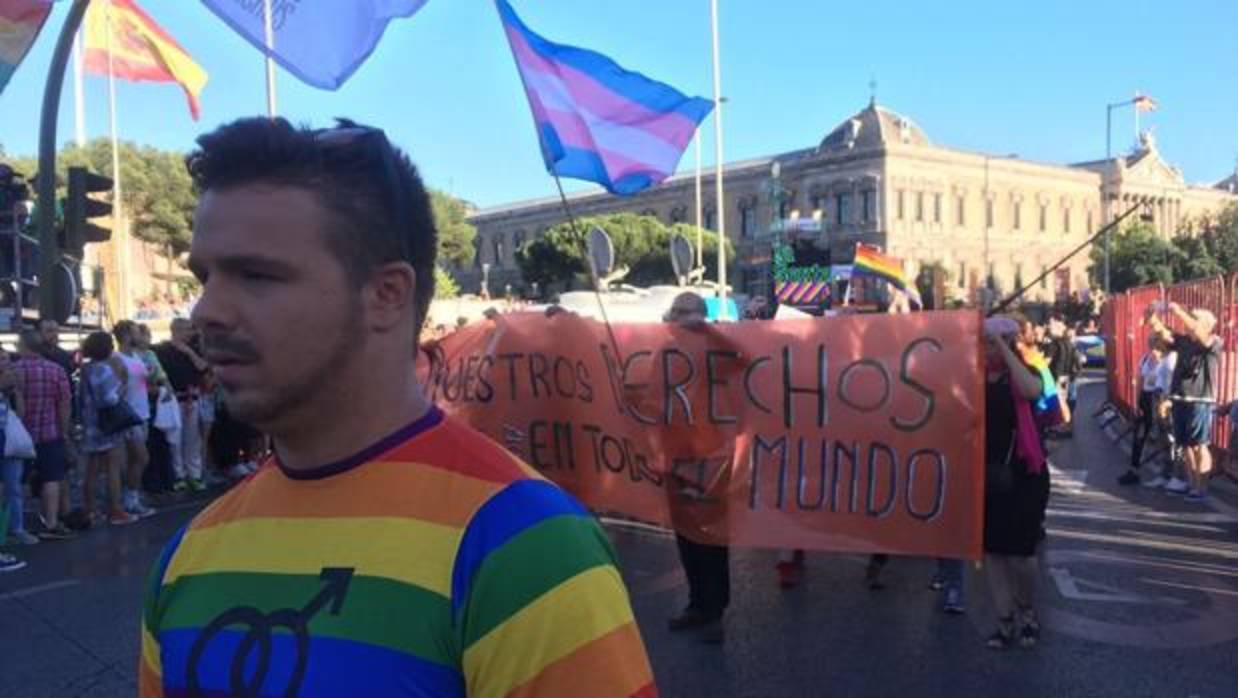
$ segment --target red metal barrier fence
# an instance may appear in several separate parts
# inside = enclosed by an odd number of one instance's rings
[[[1143,315],[1149,304],[1159,301],[1174,302],[1187,309],[1205,308],[1218,318],[1217,333],[1223,341],[1220,375],[1216,380],[1218,405],[1225,406],[1238,399],[1238,271],[1226,277],[1222,276],[1179,284],[1166,288],[1159,285],[1144,287],[1113,295],[1103,309],[1102,326],[1106,341],[1107,377],[1109,401],[1128,419],[1134,416],[1139,390],[1138,363],[1146,350],[1149,328],[1143,321]],[[1232,442],[1238,447],[1238,435],[1230,433],[1229,421],[1224,413],[1218,412],[1214,423],[1213,444],[1218,448],[1227,450]],[[1183,327],[1178,319],[1166,311],[1161,314],[1173,330],[1180,331]],[[1238,470],[1231,469],[1231,474],[1238,478]]]

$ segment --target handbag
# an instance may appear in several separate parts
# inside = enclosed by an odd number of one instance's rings
[[[181,427],[180,405],[166,387],[160,389],[159,397],[156,403],[155,416],[153,423],[156,428],[166,433],[178,431]]]
[[[3,457],[29,460],[35,458],[35,449],[32,438],[21,419],[15,416],[12,411],[6,405],[4,420],[4,434]]]
[[[104,405],[96,393],[95,398],[97,405],[97,426],[103,434],[109,436],[114,435],[144,423],[144,421],[123,398],[118,400],[116,404],[110,405]]]

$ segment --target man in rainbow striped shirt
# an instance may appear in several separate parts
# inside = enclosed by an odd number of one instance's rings
[[[254,474],[197,516],[166,548],[151,573],[143,618],[140,684],[141,696],[656,696],[652,673],[609,542],[596,522],[575,500],[483,436],[439,412],[419,391],[414,371],[416,337],[433,295],[435,232],[428,198],[414,166],[377,130],[347,122],[319,131],[295,128],[283,119],[254,118],[234,122],[200,138],[187,164],[201,194],[189,263],[204,288],[192,316],[202,335],[204,353],[234,415],[272,436],[276,454]]]

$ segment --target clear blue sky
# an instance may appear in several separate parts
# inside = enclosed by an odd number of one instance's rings
[[[798,0],[720,0],[727,161],[815,145],[829,129],[867,103],[870,77],[876,77],[879,102],[914,119],[937,144],[1053,162],[1071,162],[1104,157],[1105,106],[1141,90],[1160,101],[1161,110],[1146,116],[1166,157],[1193,182],[1215,182],[1233,171],[1238,150],[1238,4],[1235,0],[1125,1],[1040,0],[1036,3],[953,0],[949,2]],[[319,125],[339,114],[384,127],[420,166],[429,183],[484,206],[554,193],[541,162],[527,107],[493,4],[487,0],[431,0],[418,15],[392,24],[371,60],[337,93],[309,88],[282,71],[278,75],[280,113]],[[693,94],[712,96],[708,0],[511,0],[529,26],[548,38],[605,52],[620,63]],[[190,120],[183,95],[175,85],[118,84],[121,137],[166,148],[188,149],[197,133],[234,118],[265,111],[262,57],[195,0],[139,0],[143,6],[210,72],[200,123]],[[68,3],[59,3],[51,23],[0,99],[0,141],[11,153],[33,153],[37,136],[37,112],[48,60]],[[106,82],[87,77],[87,126],[90,137],[107,134]],[[1123,150],[1133,143],[1131,111],[1115,112],[1114,146]],[[71,79],[67,79],[58,136],[61,141],[73,137]],[[704,141],[707,162],[713,162],[711,134]],[[694,163],[690,148],[680,169]]]

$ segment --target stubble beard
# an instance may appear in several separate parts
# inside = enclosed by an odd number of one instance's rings
[[[275,435],[296,418],[298,412],[315,402],[320,395],[330,385],[328,376],[340,375],[339,368],[344,365],[364,347],[363,323],[359,313],[350,310],[346,315],[350,319],[340,332],[332,333],[333,342],[329,350],[318,363],[307,368],[286,385],[249,395],[231,393],[225,386],[223,391],[225,404],[230,416],[267,434]]]

